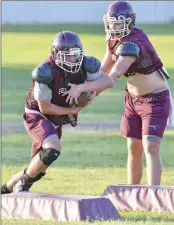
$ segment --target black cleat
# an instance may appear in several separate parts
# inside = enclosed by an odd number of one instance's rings
[[[28,193],[30,186],[28,185],[23,183],[22,180],[18,181],[17,183],[13,188],[13,192],[15,193],[27,191]]]
[[[6,183],[2,185],[1,188],[1,194],[7,194],[11,193],[7,187]]]
[[[13,190],[16,193],[26,191],[28,192],[31,187],[33,184],[35,182],[41,179],[45,174],[44,172],[40,172],[36,177],[32,178],[25,172],[21,180],[20,179],[14,187]]]

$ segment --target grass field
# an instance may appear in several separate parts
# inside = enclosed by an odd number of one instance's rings
[[[100,195],[109,184],[126,183],[126,144],[125,139],[120,137],[119,132],[111,130],[102,131],[66,129],[62,139],[62,153],[60,159],[48,170],[48,174],[38,183],[33,186],[32,191],[39,191],[64,194]],[[54,34],[63,29],[77,32],[83,41],[86,55],[94,55],[100,59],[102,59],[105,49],[103,26],[89,26],[73,25],[66,26],[58,25],[35,25],[18,26],[5,25],[1,28],[3,32],[2,37],[2,118],[4,123],[22,122],[22,115],[24,107],[24,101],[28,91],[31,81],[31,70],[38,64],[49,54],[50,43]],[[10,133],[2,136],[2,182],[6,181],[14,173],[26,167],[30,160],[30,149],[31,139],[24,133]],[[79,115],[81,120],[99,120],[103,121],[120,119],[123,106],[123,99],[125,83],[124,77],[114,89],[106,91],[99,98]],[[173,63],[174,41],[174,33],[173,24],[165,25],[143,25],[163,61],[165,66],[171,75],[171,79],[169,85],[174,91],[174,67]],[[127,220],[124,222],[116,222],[104,223],[95,222],[94,225],[103,224],[149,225],[154,224],[165,225],[174,224],[174,215],[165,213],[164,214],[150,213],[129,213],[121,212],[121,215]],[[161,154],[164,167],[161,185],[174,185],[174,166],[173,162],[174,154],[173,150],[174,140],[174,131],[166,131],[164,140],[161,149]],[[3,225],[26,225],[65,224],[65,223],[38,221],[3,220]],[[146,184],[145,168],[144,170],[142,184]],[[70,223],[74,225],[90,224],[87,222],[83,223]]]
[[[55,162],[51,168],[49,168],[47,176],[33,186],[32,191],[39,191],[52,193],[67,194],[98,195],[102,194],[108,184],[113,184],[126,183],[126,151],[125,140],[119,136],[118,131],[113,131],[109,130],[104,132],[102,131],[78,131],[72,130],[65,130],[62,142],[63,150],[59,161]],[[10,134],[3,137],[2,146],[3,150],[2,155],[2,160],[3,164],[2,171],[2,180],[5,181],[14,173],[26,167],[30,156],[30,138],[24,134]],[[166,132],[164,141],[162,144],[161,152],[164,168],[162,179],[162,185],[174,185],[174,177],[173,160],[174,156],[173,147],[174,142],[173,138],[174,132]],[[121,215],[125,218],[128,223],[124,222],[117,224],[147,224],[166,224],[166,225],[174,223],[174,214],[140,213],[126,213],[122,212]],[[21,224],[39,224],[37,225],[46,224],[46,222],[34,221],[17,221],[15,224],[15,221],[4,220],[4,224],[8,225]],[[144,170],[142,184],[146,184],[146,180],[145,169]],[[73,223],[77,225],[81,225],[84,223]]]

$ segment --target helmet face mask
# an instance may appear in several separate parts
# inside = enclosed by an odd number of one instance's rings
[[[74,33],[70,31],[65,31],[58,33],[53,39],[53,40],[51,48],[51,52],[56,65],[66,71],[70,73],[77,73],[80,69],[82,65],[83,57],[83,50],[81,42],[78,36]]]
[[[103,19],[104,21],[105,26],[105,30],[107,34],[111,40],[120,39],[130,34],[131,30],[130,31],[129,25],[131,24],[132,20],[130,17],[126,18],[125,16],[121,15],[118,18],[118,20],[116,17],[112,17],[106,14]]]
[[[76,73],[80,70],[83,59],[83,49],[77,48],[70,48],[69,51],[58,51],[56,56],[55,63],[58,66],[64,70],[71,73]]]

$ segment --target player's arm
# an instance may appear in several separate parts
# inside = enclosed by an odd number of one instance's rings
[[[114,86],[118,80],[129,68],[132,64],[134,61],[135,63],[136,57],[134,56],[124,56],[120,55],[118,58],[118,59],[112,67],[112,68],[109,74],[109,78],[105,78],[106,74],[103,74],[103,70],[102,73],[100,70],[100,74],[101,79],[100,82],[101,83],[91,84],[94,85],[94,89],[97,85],[97,89],[96,91],[98,92],[97,95],[103,91],[108,88],[110,88],[114,87]],[[103,75],[103,80],[102,78]],[[112,83],[111,81],[112,79]]]
[[[53,79],[52,71],[51,67],[47,64],[40,64],[40,65],[36,67],[32,73],[32,77],[35,82],[34,89],[34,97],[37,102],[41,113],[45,114],[58,115],[63,115],[77,113],[78,111],[78,109],[76,108],[72,109],[72,108],[65,107],[61,107],[51,103],[52,95],[52,91],[49,87]]]
[[[61,107],[51,103],[50,101],[46,100],[42,101],[38,101],[39,108],[41,112],[41,113],[45,114],[58,115],[76,114],[81,110],[79,109],[83,109],[79,107],[73,108]]]
[[[79,91],[80,92],[95,91],[100,91],[105,89],[114,87],[115,84],[120,77],[124,75],[132,64],[133,63],[139,58],[140,50],[139,46],[137,44],[130,42],[125,42],[121,44],[117,47],[116,54],[118,57],[118,58],[111,70],[111,71],[109,74],[109,76],[105,76],[105,75],[102,70],[97,71],[100,73],[100,78],[90,83],[82,84],[78,85],[77,87]]]
[[[101,63],[97,58],[90,56],[84,56],[83,63],[82,65],[84,70],[85,70],[87,75],[86,82],[83,84],[77,85],[69,84],[71,87],[71,89],[63,94],[64,95],[68,95],[66,101],[67,102],[68,102],[71,104],[73,102],[73,98],[76,102],[78,102],[77,99],[79,96],[81,92],[88,92],[88,90],[94,93],[93,95],[92,93],[91,99],[92,99],[98,94],[93,92],[95,92],[98,90],[96,85],[96,87],[95,88],[95,83],[96,81],[98,86],[98,80],[99,82],[103,75],[104,76],[105,76],[103,72],[100,70],[101,64]],[[109,78],[111,81],[111,83],[113,83],[111,79]]]
[[[71,102],[73,97],[76,101],[77,99],[77,98],[81,92],[96,91],[101,91],[110,88],[114,87],[118,79],[125,73],[126,73],[129,68],[137,59],[139,57],[140,49],[137,44],[130,42],[126,42],[121,44],[120,44],[116,51],[116,55],[118,55],[118,59],[116,63],[114,65],[108,77],[101,70],[97,71],[100,73],[100,78],[92,82],[78,85],[76,88],[72,89],[65,93],[70,95],[66,99],[70,99]]]
[[[131,42],[125,42],[121,44],[120,44],[117,49],[116,52],[116,56],[117,54],[118,58],[109,75],[109,76],[112,80],[114,85],[115,85],[120,77],[124,75],[132,64],[139,58],[140,50],[139,46],[135,43]]]
[[[106,75],[102,74],[103,71],[101,71],[101,74],[100,78],[97,80],[89,84],[79,85],[79,89],[85,91],[83,92],[92,90],[101,91],[105,90],[105,89],[114,87],[118,79],[125,74],[131,65],[139,58],[140,50],[139,46],[135,43],[131,42],[125,42],[121,44],[117,47],[116,54],[118,57],[117,61],[116,61],[111,70],[109,74],[109,76],[104,76]]]
[[[110,51],[109,52],[108,44],[106,47],[106,52],[104,57],[101,63],[101,65],[100,70],[104,72],[105,74],[109,74],[115,62],[115,61],[112,60],[112,55]]]
[[[113,67],[115,63],[114,59],[113,61],[112,59],[112,55],[110,51],[109,50],[108,43],[106,46],[106,52],[104,57],[101,63],[101,65],[100,70],[106,75],[108,75]],[[104,90],[99,90],[98,92],[97,90],[97,95],[98,95]]]

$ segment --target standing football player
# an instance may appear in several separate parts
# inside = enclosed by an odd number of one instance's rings
[[[32,137],[31,162],[27,168],[14,175],[12,178],[1,187],[1,194],[7,194],[12,192],[29,191],[29,190],[33,183],[41,179],[45,174],[46,169],[60,156],[61,148],[60,139],[62,135],[62,126],[66,124],[71,124],[73,127],[77,125],[78,112],[84,108],[82,107],[73,107],[66,103],[66,97],[61,95],[69,89],[68,83],[79,84],[83,83],[86,81],[91,81],[99,78],[100,75],[99,70],[101,63],[95,57],[84,56],[82,44],[80,38],[75,33],[68,31],[64,31],[55,35],[52,42],[51,49],[51,55],[42,63],[35,68],[32,73],[32,83],[25,104],[24,123],[27,133]]]
[[[101,91],[115,86],[119,79],[124,76],[127,81],[127,86],[125,92],[124,112],[123,112],[120,131],[122,135],[127,138],[128,158],[127,162],[128,176],[128,184],[140,184],[142,176],[143,163],[142,156],[144,151],[146,159],[147,171],[147,183],[150,185],[159,185],[161,180],[162,166],[160,155],[160,146],[168,118],[169,118],[172,125],[172,106],[171,95],[166,78],[169,78],[168,74],[164,68],[160,59],[150,41],[144,31],[135,27],[136,15],[130,3],[123,1],[118,1],[111,4],[108,8],[104,16],[104,22],[106,34],[106,52],[100,69],[103,74],[97,81],[92,82],[89,84],[79,85],[75,88],[73,87],[64,94],[68,94],[67,101],[77,100],[77,98],[81,92],[90,91]]]

